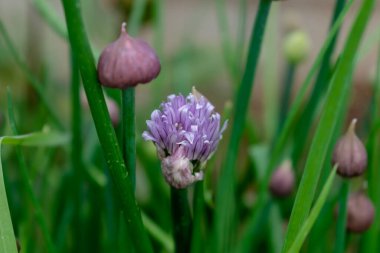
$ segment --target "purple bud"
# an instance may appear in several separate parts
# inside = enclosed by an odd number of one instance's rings
[[[158,156],[162,161],[162,171],[167,181],[174,187],[181,188],[188,186],[194,182],[203,178],[202,170],[205,164],[210,158],[215,151],[226,127],[226,121],[221,128],[220,123],[220,115],[214,111],[214,106],[201,94],[193,88],[193,92],[186,97],[179,95],[170,95],[166,102],[162,103],[160,109],[152,111],[151,119],[147,121],[148,130],[143,133],[143,138],[148,141],[153,141],[157,149]]]
[[[365,148],[363,144],[360,139],[356,136],[355,131],[355,127],[357,120],[353,119],[345,135],[340,139],[338,141],[334,149],[332,160],[332,165],[338,164],[337,173],[343,177],[354,177],[363,174],[366,168],[367,164],[367,153]]]
[[[372,224],[374,219],[375,211],[373,204],[363,192],[360,192],[353,194],[349,197],[347,209],[347,230],[351,232],[361,233],[369,229]]]
[[[273,173],[271,177],[269,187],[271,192],[273,196],[283,198],[283,197],[287,197],[292,193],[294,186],[295,181],[295,177],[290,160],[285,160]]]
[[[124,89],[149,82],[158,76],[161,68],[160,62],[155,52],[144,40],[136,39],[128,35],[125,28],[126,24],[123,22],[120,36],[117,40],[108,45],[101,54],[98,64],[98,76],[101,83],[105,86],[116,88]]]

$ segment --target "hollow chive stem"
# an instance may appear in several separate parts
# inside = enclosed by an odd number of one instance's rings
[[[80,94],[80,75],[78,66],[75,58],[72,51],[71,54],[71,122],[71,129],[72,133],[71,146],[71,164],[72,168],[71,179],[70,179],[72,186],[70,189],[71,198],[73,201],[73,205],[74,209],[72,223],[71,221],[71,226],[75,239],[73,248],[78,249],[76,250],[84,249],[84,244],[82,240],[83,232],[84,231],[83,226],[77,226],[82,223],[80,215],[81,211],[81,187],[83,183],[83,174],[82,151],[82,136],[81,129],[82,119],[81,115]]]
[[[259,57],[261,50],[261,46],[272,1],[266,0],[260,0],[259,6],[251,37],[246,65],[242,80],[237,92],[234,102],[235,107],[233,113],[234,119],[232,122],[232,131],[227,152],[226,158],[223,165],[219,182],[217,187],[216,204],[214,227],[215,238],[214,245],[214,251],[219,252],[229,252],[232,245],[234,214],[233,206],[234,200],[234,177],[235,166],[239,150],[240,141],[243,131],[255,74]]]
[[[278,133],[281,131],[285,121],[288,111],[290,100],[292,87],[293,87],[295,73],[296,71],[296,64],[288,62],[286,71],[286,75],[283,86],[283,91],[281,95],[280,102],[279,114],[278,129]]]
[[[203,242],[203,229],[204,215],[203,217],[204,209],[204,185],[203,181],[200,181],[195,184],[194,188],[193,207],[193,228],[191,242],[191,253],[197,253],[204,252],[204,249],[202,244]]]
[[[187,193],[188,194],[187,188],[182,189],[178,189],[171,186],[171,210],[173,226],[173,232],[175,244],[175,253],[189,253],[190,251],[191,236],[192,230],[192,223],[189,204],[188,199]]]
[[[336,229],[336,239],[334,253],[342,253],[345,251],[346,235],[347,210],[347,203],[348,199],[350,182],[346,180],[344,180],[339,196],[339,204],[338,219]]]
[[[136,174],[136,149],[135,118],[135,88],[133,87],[122,90],[122,136],[122,149],[124,161],[125,161],[127,170],[130,175],[131,180],[133,188],[135,188]]]
[[[105,102],[103,92],[97,78],[95,63],[84,27],[80,11],[80,4],[78,0],[62,0],[69,36],[71,46],[79,66],[86,94],[99,139],[109,171],[117,192],[120,204],[126,217],[126,224],[133,232],[131,235],[136,251],[147,253],[153,252],[152,246],[150,242],[142,222],[141,215],[134,196],[132,184],[126,171],[124,162]]]
[[[131,180],[133,188],[135,188],[136,174],[136,144],[135,121],[135,87],[129,87],[129,88],[122,90],[122,116],[121,120],[122,128],[122,133],[120,137],[121,138],[123,158],[126,164],[126,168],[130,175]],[[128,30],[129,34],[133,36],[137,34],[139,28],[143,17],[144,10],[146,6],[146,0],[141,0],[134,2],[133,7],[130,18],[128,24]]]

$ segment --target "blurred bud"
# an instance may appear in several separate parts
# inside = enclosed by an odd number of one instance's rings
[[[271,177],[269,187],[271,192],[273,196],[282,198],[285,197],[289,196],[292,192],[294,187],[295,181],[295,177],[290,160],[285,160],[273,173]]]
[[[365,148],[363,144],[360,140],[355,133],[355,127],[357,120],[353,119],[347,131],[344,136],[339,139],[334,149],[332,160],[332,165],[338,164],[337,173],[343,177],[354,177],[363,174],[366,168],[367,164],[367,153]]]
[[[112,99],[108,97],[106,97],[106,103],[110,116],[111,120],[113,125],[116,126],[119,124],[120,120],[120,112],[119,107],[116,102]]]
[[[193,165],[189,159],[185,155],[184,149],[181,146],[172,156],[168,156],[162,160],[161,169],[162,167],[162,172],[166,181],[172,186],[178,189],[185,188],[197,181],[203,180],[203,171],[195,172]]]
[[[112,123],[114,127],[118,125],[120,120],[120,112],[119,107],[115,101],[111,98],[106,95],[105,96],[105,100]],[[87,110],[89,110],[89,106],[88,101],[86,95],[83,91],[81,91],[80,96],[80,100],[83,107],[84,108]]]
[[[374,219],[375,211],[374,207],[372,203],[366,195],[362,191],[357,193],[353,194],[349,197],[347,209],[347,230],[351,232],[361,233],[369,229],[372,224]]]
[[[285,37],[284,48],[284,52],[286,59],[290,62],[294,64],[298,64],[302,62],[308,55],[310,51],[310,43],[311,45],[310,39],[305,32],[298,30],[291,32]]]
[[[158,57],[153,49],[143,40],[133,38],[128,35],[125,28],[126,24],[124,22],[122,25],[121,33],[118,39],[107,46],[101,54],[98,64],[98,73],[99,81],[106,87],[125,89],[129,87],[133,87],[139,84],[147,83],[157,77],[160,71],[161,66]]]
[[[17,251],[20,252],[21,250],[21,245],[19,240],[17,239],[16,238],[16,243]]]

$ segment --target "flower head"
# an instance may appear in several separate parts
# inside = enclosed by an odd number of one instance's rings
[[[162,161],[162,170],[167,182],[177,188],[183,188],[195,182],[203,179],[203,168],[206,162],[212,155],[215,151],[225,129],[227,125],[227,121],[220,127],[220,115],[214,111],[214,106],[202,95],[193,88],[193,92],[186,97],[179,95],[172,95],[168,96],[167,101],[161,104],[161,109],[152,111],[151,120],[147,120],[148,131],[143,132],[143,138],[148,141],[153,141],[157,149],[158,156]]]

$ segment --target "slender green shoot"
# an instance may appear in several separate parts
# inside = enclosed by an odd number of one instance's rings
[[[349,193],[350,183],[349,181],[343,181],[339,198],[339,208],[337,225],[336,230],[336,239],[334,253],[343,253],[345,252],[346,240],[346,234],[347,212],[347,205]]]
[[[364,32],[373,9],[374,0],[365,0],[360,8],[359,13],[354,23],[343,52],[330,86],[324,107],[321,119],[316,131],[310,151],[307,158],[303,176],[301,180],[292,212],[286,236],[283,252],[287,252],[289,249],[306,218],[309,212],[314,196],[323,163],[326,157],[328,148],[339,117],[340,112],[339,108],[344,107],[344,95],[350,92],[350,82],[346,82],[355,60],[362,36]]]
[[[175,253],[189,253],[190,251],[191,240],[192,228],[192,222],[188,200],[188,195],[187,189],[177,189],[171,186],[171,210],[173,226],[173,230],[175,246]]]
[[[204,229],[203,225],[204,221],[204,213],[205,209],[204,196],[204,190],[203,181],[200,181],[195,184],[194,188],[193,207],[193,223],[192,234],[191,249],[191,253],[199,253],[204,252],[204,232],[203,234]]]
[[[297,234],[294,241],[292,243],[291,247],[285,252],[290,253],[295,253],[299,252],[307,236],[314,224],[319,215],[322,208],[326,201],[328,196],[335,177],[336,173],[337,166],[335,165],[330,174],[327,181],[326,182],[321,193],[314,206],[309,216],[305,221],[302,226],[300,230]]]
[[[371,132],[369,136],[367,145],[368,155],[368,172],[367,176],[368,184],[368,192],[370,197],[374,204],[376,212],[374,222],[367,233],[365,235],[363,244],[363,252],[375,252],[379,250],[379,246],[378,238],[380,234],[379,226],[380,228],[380,186],[378,183],[378,178],[380,178],[379,163],[379,159],[378,152],[380,147],[379,138],[379,131],[378,133],[380,116],[379,114],[380,98],[380,45],[378,48],[378,61],[376,70],[376,74],[374,86],[375,91],[373,97],[372,104],[371,117],[371,123],[370,128]]]
[[[235,166],[239,150],[239,146],[244,127],[249,102],[258,61],[261,50],[261,43],[263,39],[267,20],[272,2],[273,1],[260,0],[259,7],[254,25],[245,69],[241,84],[237,91],[234,106],[234,120],[232,124],[232,131],[225,161],[222,168],[217,190],[215,215],[214,226],[215,239],[214,244],[216,252],[229,252],[233,239],[234,208],[233,203],[235,203],[234,198],[235,184],[234,179]]]

